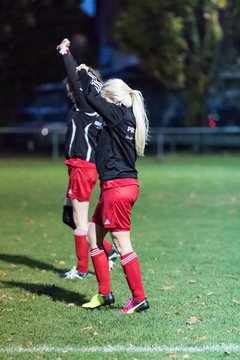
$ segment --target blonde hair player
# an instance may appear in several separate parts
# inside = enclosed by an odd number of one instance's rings
[[[88,236],[90,243],[90,252],[98,283],[98,292],[89,302],[81,305],[85,308],[93,308],[113,304],[115,299],[110,286],[110,275],[108,271],[108,260],[102,248],[102,243],[105,236],[109,231],[121,257],[121,265],[131,293],[131,297],[123,308],[118,312],[129,313],[140,312],[149,309],[149,303],[146,297],[142,282],[139,260],[137,255],[133,249],[130,236],[131,218],[131,211],[139,193],[139,187],[137,179],[138,174],[135,165],[137,155],[143,156],[148,135],[148,120],[145,109],[144,102],[141,92],[130,88],[127,84],[120,79],[111,79],[103,83],[101,89],[95,89],[88,68],[84,63],[77,68],[79,76],[79,85],[83,90],[88,103],[102,116],[105,125],[101,133],[96,150],[96,164],[100,179],[101,193],[88,230]]]

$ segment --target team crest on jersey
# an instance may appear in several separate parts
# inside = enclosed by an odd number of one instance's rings
[[[130,126],[128,126],[127,131],[127,135],[124,137],[128,140],[133,140],[133,136],[135,132],[135,128]]]
[[[128,132],[132,134],[136,133],[135,132],[135,128],[130,126],[128,126],[127,131]]]
[[[97,119],[94,123],[95,126],[98,130],[102,130],[104,126],[104,122],[100,121],[97,121]]]

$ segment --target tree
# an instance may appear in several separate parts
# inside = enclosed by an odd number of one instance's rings
[[[172,0],[150,0],[146,1],[142,0],[132,0],[130,1],[125,1],[125,5],[122,12],[115,25],[114,34],[114,38],[119,47],[128,52],[133,52],[138,55],[143,69],[147,72],[151,72],[153,76],[157,78],[162,84],[173,87],[178,87],[184,84],[183,72],[184,62],[184,58],[186,50],[186,43],[182,35],[182,19],[174,14],[171,8]]]
[[[239,71],[239,48],[240,40],[239,42],[240,30],[240,25],[239,21],[240,15],[240,2],[237,0],[228,0],[226,10],[224,13],[224,19],[222,20],[223,34],[223,38],[221,44],[221,51],[225,56],[220,59],[223,68],[227,66],[231,68],[236,68],[236,64]]]
[[[223,35],[223,31],[219,16],[220,12],[227,7],[227,0],[136,0],[124,1],[123,10],[115,26],[114,37],[121,49],[137,54],[140,60],[143,69],[157,78],[160,82],[168,87],[186,89],[188,104],[187,126],[204,125],[204,102],[211,82],[214,77],[216,66],[215,58],[219,51],[219,45]]]
[[[65,37],[71,38],[73,34],[84,33],[85,29],[89,27],[88,19],[80,10],[78,0],[43,0],[39,1],[35,0],[21,0],[10,2],[7,0],[1,0],[0,9],[0,29],[1,33],[0,44],[1,48],[0,61],[1,82],[0,93],[0,123],[8,121],[13,113],[14,106],[20,97],[28,91],[34,85],[45,82],[54,81],[59,81],[59,74],[64,74],[64,68],[55,49],[57,44]]]
[[[184,67],[185,85],[188,97],[188,104],[187,125],[205,125],[207,118],[205,114],[205,102],[209,88],[215,77],[217,70],[215,59],[218,55],[219,45],[223,35],[222,27],[219,18],[219,11],[226,6],[225,0],[194,0],[183,6],[178,9],[180,15],[184,24],[182,33],[187,45]]]

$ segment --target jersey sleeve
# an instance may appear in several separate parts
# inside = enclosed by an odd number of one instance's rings
[[[78,106],[84,111],[92,111],[92,109],[87,102],[84,94],[81,85],[78,80],[78,74],[76,71],[77,64],[71,53],[67,53],[63,55],[63,58],[69,82],[73,90]]]
[[[83,69],[79,73],[79,79],[82,85],[83,90],[87,100],[92,107],[103,117],[106,124],[112,127],[116,127],[123,118],[125,114],[124,110],[120,104],[120,106],[109,102],[101,96],[100,92],[100,88],[96,78],[88,73]]]

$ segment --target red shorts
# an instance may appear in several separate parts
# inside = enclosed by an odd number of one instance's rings
[[[114,231],[118,232],[123,231],[130,231],[131,221],[131,211],[134,204],[137,199],[139,192],[139,187],[138,183],[136,179],[115,179],[117,180],[105,181],[101,182],[101,192],[98,203],[95,210],[92,218],[92,222],[104,228]],[[110,187],[105,185],[111,182]]]
[[[69,183],[67,192],[66,197],[76,199],[81,202],[86,201],[90,201],[91,196],[94,188],[96,184],[98,178],[98,174],[95,166],[87,167],[78,167],[67,164],[68,168],[69,178]]]

